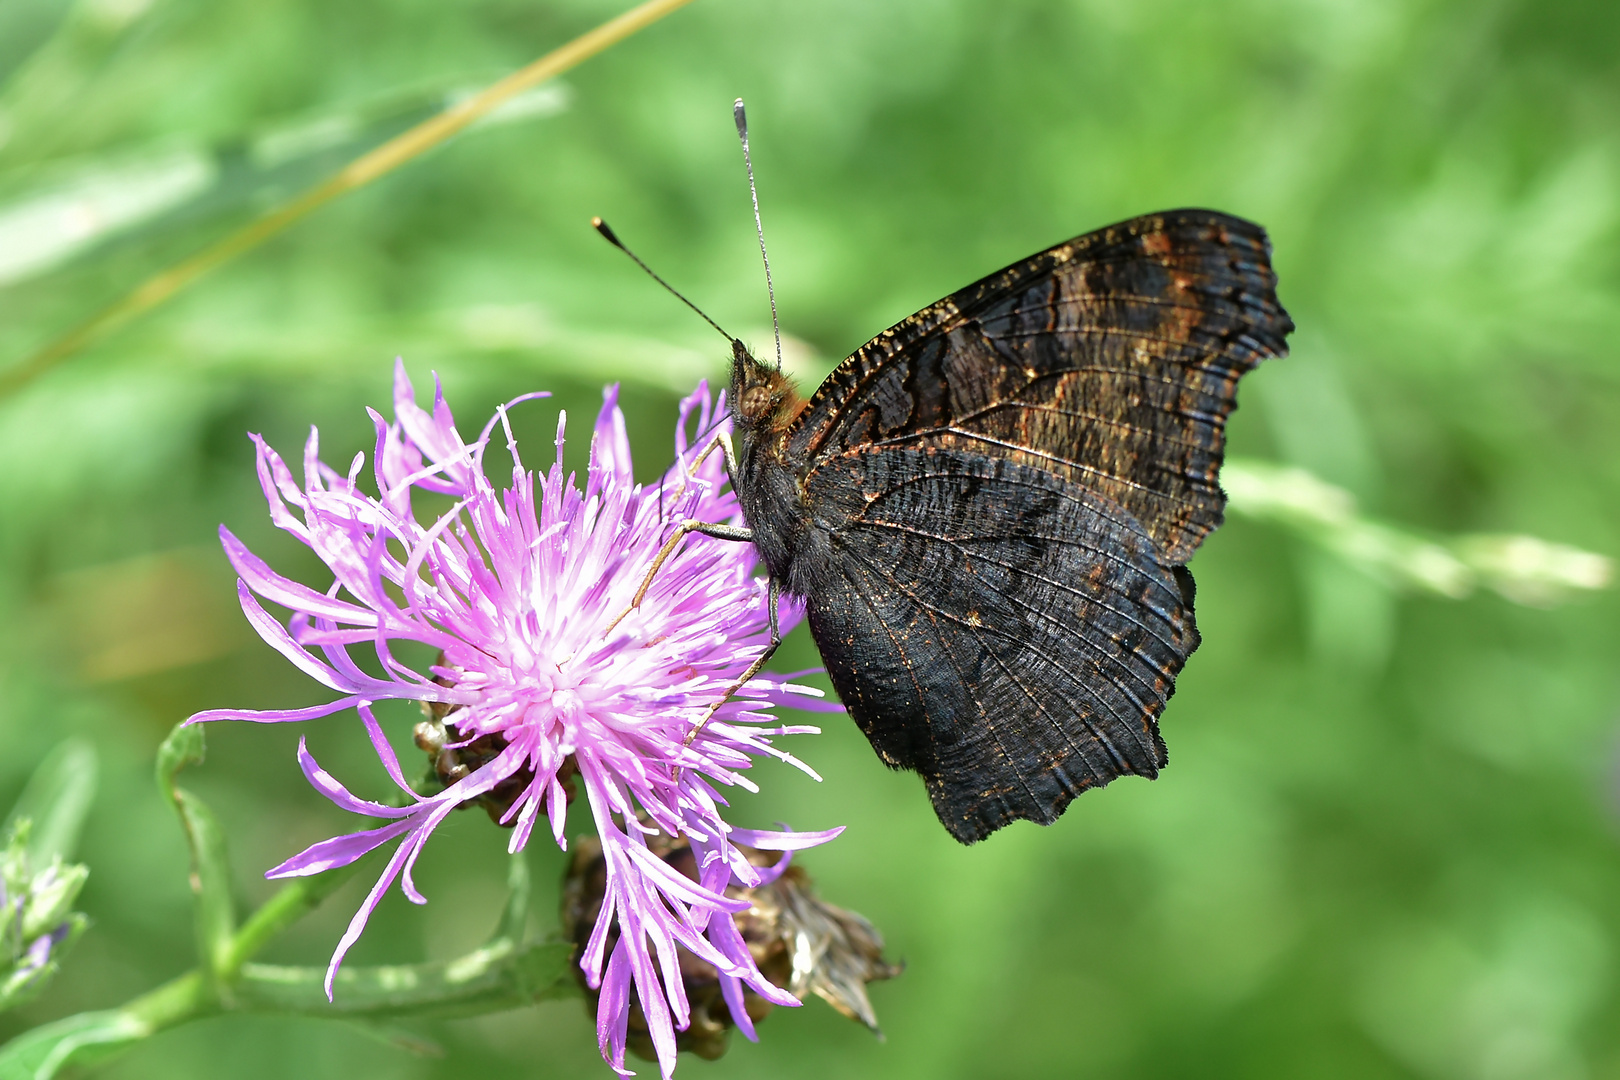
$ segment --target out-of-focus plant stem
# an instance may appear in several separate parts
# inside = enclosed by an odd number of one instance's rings
[[[219,999],[209,989],[208,982],[200,969],[193,969],[171,981],[129,1002],[117,1011],[128,1017],[146,1035],[219,1011]]]
[[[692,1],[686,0],[649,0],[607,22],[354,160],[334,175],[207,248],[146,280],[131,292],[0,374],[0,398],[10,395],[111,330],[157,306],[209,272],[256,247],[331,200],[367,184],[451,138],[520,93],[565,72]]]
[[[282,930],[315,908],[332,892],[349,878],[358,864],[354,863],[313,877],[298,880],[281,889],[250,916],[232,939],[230,947],[223,952],[220,976],[228,980],[235,977],[245,963]]]
[[[1282,525],[1391,587],[1462,600],[1484,584],[1515,603],[1549,607],[1582,593],[1609,588],[1615,577],[1613,561],[1605,556],[1530,536],[1486,534],[1434,539],[1362,515],[1352,494],[1300,468],[1235,458],[1226,462],[1221,477],[1231,512]]]

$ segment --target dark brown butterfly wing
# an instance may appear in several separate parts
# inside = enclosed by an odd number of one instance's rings
[[[1265,233],[1253,223],[1191,209],[1133,219],[1052,248],[972,285],[879,335],[838,367],[783,435],[777,459],[797,472],[805,523],[792,545],[790,582],[806,596],[808,617],[834,685],[882,758],[922,774],[943,824],[963,842],[974,842],[1017,817],[1051,823],[1078,792],[1129,773],[1153,776],[1166,761],[1156,722],[1197,639],[1186,560],[1221,519],[1224,498],[1216,479],[1238,378],[1266,357],[1282,355],[1291,323],[1276,298]]]
[[[1284,355],[1292,323],[1277,301],[1266,233],[1255,224],[1212,211],[1182,210],[1140,217],[1091,233],[1026,259],[921,311],[864,345],[829,376],[789,431],[785,457],[812,467],[853,448],[876,445],[939,446],[1018,460],[1056,473],[1122,505],[1147,529],[1168,564],[1184,565],[1203,538],[1221,522],[1224,498],[1216,479],[1238,378],[1267,357]]]
[[[825,572],[807,603],[808,618],[832,679],[851,714],[887,764],[921,773],[942,823],[964,844],[979,840],[1017,817],[1051,824],[1078,793],[1126,773],[1154,776],[1166,759],[1155,721],[1197,639],[1191,609],[1172,570],[1160,564],[1154,542],[1124,510],[1049,471],[979,454],[888,446],[846,455],[811,474],[805,493],[815,516],[809,533]]]

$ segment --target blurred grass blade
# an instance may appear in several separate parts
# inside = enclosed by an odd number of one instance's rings
[[[441,1044],[424,1036],[392,1024],[363,1020],[352,1020],[345,1023],[346,1027],[368,1038],[417,1057],[438,1059],[445,1057],[445,1050]]]
[[[1613,560],[1597,554],[1523,535],[1479,535],[1459,539],[1454,545],[1461,558],[1473,568],[1485,584],[1508,599],[1529,606],[1550,606],[1564,600],[1572,592],[1607,588],[1614,580]]]
[[[93,1047],[109,1051],[145,1037],[151,1033],[148,1027],[123,1011],[110,1010],[78,1014],[24,1033],[0,1048],[0,1080],[50,1080],[77,1055],[81,1061]]]
[[[21,0],[8,0],[0,6],[0,116],[6,116],[6,139],[0,149],[13,155],[19,132],[25,144],[44,133],[44,141],[53,145],[63,128],[62,117],[72,114],[76,96],[92,72],[104,71],[127,38],[127,32],[153,5],[151,0]]]
[[[175,784],[179,770],[188,765],[199,763],[205,758],[205,743],[201,725],[178,724],[159,748],[157,770],[159,786],[178,814],[187,839],[192,864],[190,885],[196,898],[195,925],[199,959],[211,979],[228,979],[234,956],[235,912],[231,896],[227,848],[224,833],[212,812],[198,797]]]
[[[218,177],[218,164],[209,156],[194,150],[181,150],[118,161],[105,161],[0,208],[0,287],[47,271],[107,236],[154,217],[207,191]]]
[[[1471,594],[1476,578],[1470,568],[1444,546],[1360,516],[1353,495],[1302,469],[1254,461],[1234,460],[1224,464],[1220,478],[1234,512],[1282,524],[1389,585],[1459,599]]]
[[[18,821],[25,817],[33,822],[28,844],[29,859],[34,866],[45,867],[58,855],[65,861],[71,861],[85,819],[95,796],[98,779],[98,758],[93,744],[86,738],[74,737],[59,743],[37,768],[0,830],[0,835],[9,836]]]
[[[306,187],[341,161],[363,153],[433,115],[476,94],[460,80],[426,87],[419,84],[375,94],[360,102],[284,118],[256,132],[222,140],[215,146],[162,144],[138,151],[121,151],[53,170],[50,176],[0,205],[0,288],[7,288],[57,270],[79,259],[103,256],[121,241],[159,235],[186,222],[240,212],[246,206],[259,205],[275,192]],[[569,103],[568,87],[555,81],[515,96],[472,126],[478,130],[555,115]]]
[[[690,2],[686,0],[649,0],[611,20],[357,158],[333,176],[193,256],[148,279],[129,294],[0,374],[0,397],[13,393],[113,328],[161,304],[199,278],[252,249],[336,197],[363,186],[437,146],[540,83],[557,76]]]
[[[0,86],[42,46],[48,42],[68,15],[70,6],[67,0],[10,0],[0,5]]]
[[[1521,604],[1549,605],[1568,598],[1572,593],[1606,588],[1613,580],[1613,562],[1604,556],[1526,536],[1472,536],[1441,542],[1360,515],[1353,495],[1302,469],[1235,458],[1226,462],[1220,476],[1233,512],[1283,525],[1392,587],[1410,589],[1455,599],[1469,596],[1483,583],[1508,599]]]

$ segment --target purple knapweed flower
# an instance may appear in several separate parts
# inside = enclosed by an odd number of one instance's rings
[[[564,419],[559,417],[555,462],[543,476],[524,470],[502,407],[470,445],[459,434],[440,390],[429,413],[419,408],[402,363],[397,366],[393,424],[374,412],[376,498],[360,489],[361,454],[344,475],[321,463],[313,429],[305,450],[302,488],[280,457],[255,435],[259,474],[274,523],[309,545],[331,569],[334,581],[323,593],[277,574],[222,527],[222,543],[238,574],[241,607],[258,633],[299,668],[343,696],[323,705],[283,711],[212,710],[191,720],[299,721],[355,707],[388,774],[404,795],[403,808],[357,798],[316,763],[301,741],[297,757],[308,780],[335,804],[392,823],[318,843],[267,873],[273,878],[307,875],[344,865],[392,839],[401,841],[335,949],[326,985],[391,882],[420,904],[411,871],[430,833],[459,805],[500,789],[512,852],[522,849],[543,812],[555,841],[564,848],[565,783],[576,767],[606,856],[606,900],[579,963],[592,987],[600,987],[598,1038],[603,1057],[622,1075],[631,996],[645,1011],[663,1075],[675,1069],[675,1030],[690,1023],[676,947],[715,965],[738,1027],[753,1037],[743,1003],[743,985],[775,1003],[798,1003],[761,975],[731,916],[748,904],[725,897],[727,886],[754,887],[780,871],[753,868],[736,845],[788,852],[824,842],[839,833],[764,832],[731,827],[721,816],[723,787],[756,788],[743,774],[757,756],[773,756],[816,774],[771,743],[771,736],[820,730],[771,722],[761,709],[820,696],[810,688],[761,676],[728,701],[725,695],[768,642],[765,581],[753,576],[753,546],[692,535],[661,568],[641,604],[621,620],[657,553],[680,520],[741,521],[718,452],[697,466],[685,431],[694,417],[700,432],[725,411],[702,386],[681,404],[675,464],[656,488],[635,485],[623,418],[610,387],[596,423],[584,491],[563,468]],[[434,703],[452,725],[452,747],[500,748],[435,795],[412,790],[371,706],[388,698]],[[648,849],[649,836],[688,837],[698,855],[699,881],[680,875]],[[484,451],[498,425],[514,459],[510,487],[498,490],[483,472]],[[394,656],[395,641],[419,642],[439,652],[439,661],[423,673]],[[411,510],[413,488],[456,500],[445,513],[419,522]],[[374,650],[381,677],[362,671],[350,649]],[[261,598],[293,611],[284,627],[260,605]],[[694,729],[719,701],[719,711],[693,736]],[[610,924],[621,930],[609,956]],[[784,604],[787,624],[801,612]]]

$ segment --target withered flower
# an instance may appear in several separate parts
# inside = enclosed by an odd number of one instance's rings
[[[865,984],[897,976],[904,966],[887,962],[882,955],[883,939],[863,916],[818,899],[803,868],[788,864],[791,857],[738,845],[751,864],[761,870],[761,883],[751,887],[732,885],[725,895],[749,906],[731,916],[760,973],[801,1001],[812,993],[882,1037]],[[774,1004],[745,987],[738,1002],[726,1002],[726,987],[713,966],[683,948],[678,950],[679,970],[691,1008],[691,1024],[677,1035],[676,1046],[711,1061],[725,1054],[733,1018],[749,1040],[757,1039],[752,1026],[770,1012]],[[599,920],[606,883],[607,863],[595,837],[577,838],[562,892],[562,930],[582,950]],[[698,880],[696,859],[686,838],[650,837],[647,848],[688,879]],[[640,1003],[631,997],[627,1047],[645,1060],[656,1060],[656,1051]],[[596,1009],[596,992],[581,978],[589,1009]],[[608,932],[617,937],[616,924]]]

